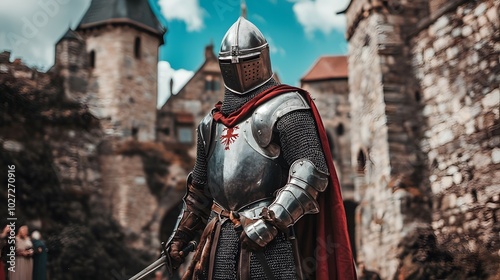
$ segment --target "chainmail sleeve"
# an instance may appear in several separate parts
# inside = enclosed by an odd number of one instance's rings
[[[201,136],[199,132],[197,134],[197,155],[192,175],[193,181],[192,180],[193,184],[194,185],[199,189],[203,189],[206,187],[207,183],[207,160],[204,148],[204,144]]]
[[[328,170],[325,157],[317,131],[317,126],[310,110],[300,110],[290,112],[279,119],[276,126],[279,133],[279,137],[284,158],[289,165],[299,159],[308,159],[322,172],[328,173]]]

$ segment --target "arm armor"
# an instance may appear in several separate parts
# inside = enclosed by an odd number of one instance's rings
[[[311,161],[305,159],[301,159],[296,161],[291,165],[288,183],[282,188],[278,192],[275,200],[268,208],[264,208],[262,212],[262,218],[256,222],[245,228],[246,235],[258,244],[263,247],[271,241],[276,234],[278,228],[284,231],[290,226],[294,224],[303,216],[307,214],[314,214],[319,212],[319,206],[316,200],[318,193],[324,191],[328,184],[328,177],[329,175],[318,170]]]
[[[187,243],[193,239],[198,231],[202,230],[206,225],[210,212],[212,202],[212,198],[203,191],[195,187],[192,183],[192,177],[190,172],[187,181],[187,192],[183,199],[184,205],[182,210],[178,218],[177,224],[174,231],[171,236],[169,242],[174,239],[181,239]]]
[[[296,161],[291,165],[288,183],[282,188],[278,192],[276,199],[268,208],[268,213],[274,224],[279,228],[284,229],[294,224],[303,216],[307,214],[314,214],[319,212],[319,206],[316,200],[318,193],[324,191],[328,184],[328,174],[319,171],[311,161],[302,159]]]

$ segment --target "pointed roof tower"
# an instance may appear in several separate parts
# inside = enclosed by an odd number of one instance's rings
[[[92,0],[91,5],[82,19],[78,28],[81,29],[86,29],[108,24],[124,24],[133,25],[143,30],[158,34],[162,34],[165,32],[164,28],[160,25],[151,8],[148,1],[140,0]]]

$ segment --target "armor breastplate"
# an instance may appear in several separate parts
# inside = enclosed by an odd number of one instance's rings
[[[226,209],[233,210],[239,210],[243,207],[259,200],[273,197],[273,193],[285,184],[283,177],[286,172],[280,164],[281,159],[279,147],[273,145],[270,149],[263,149],[258,146],[251,132],[251,120],[247,119],[232,128],[228,128],[220,123],[216,123],[212,142],[212,147],[208,159],[208,186],[214,200]]]
[[[286,184],[289,167],[280,154],[280,147],[272,141],[275,122],[283,115],[294,110],[309,109],[308,105],[297,91],[280,95],[260,106],[250,116],[231,128],[227,128],[224,124],[213,122],[211,114],[206,117],[199,126],[200,133],[203,140],[207,157],[207,171],[208,187],[213,198],[219,205],[229,210],[239,210],[257,201],[274,197],[274,192]]]

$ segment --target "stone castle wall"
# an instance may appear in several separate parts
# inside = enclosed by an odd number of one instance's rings
[[[353,169],[358,171],[358,175],[355,179],[355,196],[359,204],[357,211],[357,236],[358,260],[365,262],[367,268],[377,270],[383,275],[389,275],[395,272],[397,264],[396,251],[399,235],[403,228],[403,219],[399,205],[399,200],[387,187],[391,172],[389,147],[387,141],[388,136],[382,82],[382,73],[376,40],[366,37],[377,33],[376,27],[382,19],[378,16],[373,16],[361,22],[349,41],[349,101],[351,105],[351,161],[353,165]],[[384,256],[384,262],[380,262],[380,256]]]
[[[88,88],[89,71],[88,58],[85,42],[79,38],[74,38],[67,40],[61,40],[56,46],[56,56],[55,69],[63,79],[63,85],[66,98],[70,100],[84,104],[88,102],[90,96],[87,92]]]
[[[429,275],[451,276],[454,271],[490,276],[496,274],[493,265],[497,257],[499,241],[494,224],[498,216],[498,204],[499,152],[499,102],[498,79],[494,73],[498,72],[498,24],[498,5],[491,1],[470,2],[460,1],[406,1],[352,1],[347,13],[347,35],[349,42],[349,79],[351,110],[352,163],[360,170],[355,185],[358,200],[357,243],[359,260],[365,262],[368,269],[377,270],[384,279],[396,277],[425,277]],[[404,254],[418,254],[418,250],[427,252],[418,259],[416,255],[406,258]],[[365,169],[359,168],[366,160]]]
[[[421,148],[428,156],[429,178],[433,205],[432,226],[437,238],[438,244],[446,248],[452,255],[462,259],[461,265],[472,267],[476,264],[463,261],[469,256],[480,256],[478,262],[484,261],[485,270],[495,262],[498,264],[498,254],[500,247],[498,218],[500,214],[499,198],[500,186],[500,119],[499,62],[498,58],[500,33],[499,11],[500,5],[499,1],[489,0],[464,3],[443,14],[435,14],[436,19],[411,39],[414,71],[421,86],[425,134],[421,142]]]
[[[140,141],[151,141],[155,139],[157,84],[157,65],[159,38],[137,30],[131,27],[125,26],[113,27],[109,26],[100,29],[86,30],[81,34],[86,39],[87,53],[95,52],[95,67],[90,71],[89,93],[94,99],[89,101],[93,114],[104,120],[105,133],[124,139],[136,138]],[[140,37],[140,53],[139,58],[135,57],[135,39]]]

